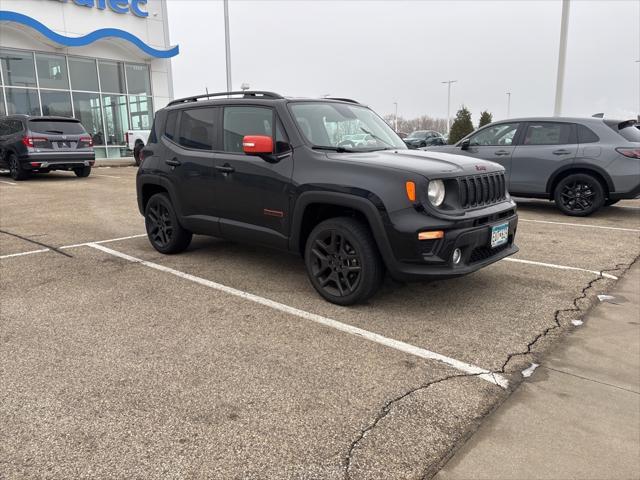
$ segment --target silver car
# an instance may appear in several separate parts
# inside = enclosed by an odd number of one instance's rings
[[[511,119],[490,124],[472,133],[454,145],[422,148],[426,150],[455,153],[493,161],[504,166],[507,174],[509,191],[513,196],[552,199],[563,213],[574,216],[588,216],[604,206],[612,205],[622,199],[638,198],[640,194],[640,131],[635,120],[620,121],[598,118],[566,118],[553,117]]]

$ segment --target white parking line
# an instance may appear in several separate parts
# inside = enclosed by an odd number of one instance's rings
[[[42,253],[52,251],[49,249],[39,249],[41,250],[37,250],[19,253],[11,254],[0,256],[0,259],[19,257],[38,253]]]
[[[0,180],[0,184],[1,183],[14,186],[18,186],[18,184],[16,183],[11,182],[2,180]]]
[[[63,246],[57,249],[60,250],[64,250],[77,248],[87,246],[94,244],[103,244],[121,241],[138,238],[144,237],[148,236],[145,234],[139,234],[135,235],[110,239],[98,241],[88,242],[78,244]],[[0,256],[0,259],[5,259],[24,256],[41,253],[49,252],[52,249],[39,249],[20,253],[4,255]]]
[[[562,222],[546,221],[529,219],[519,218],[519,222],[524,222],[546,224],[552,224],[556,225],[569,226],[589,228],[629,232],[640,233],[640,229],[604,226],[588,224],[582,224]]]
[[[394,349],[412,355],[425,359],[438,361],[467,374],[475,375],[484,380],[506,389],[509,384],[507,379],[503,376],[477,366],[461,361],[418,347],[399,341],[350,325],[332,319],[308,312],[243,291],[155,263],[143,260],[95,243],[88,246],[116,257],[182,278],[204,286],[260,304],[270,308],[314,322]]]
[[[101,174],[94,174],[94,176],[102,177],[106,177],[115,179],[119,179],[122,177],[109,175]]]
[[[520,259],[514,258],[504,258],[505,261],[546,267],[564,270],[580,271],[589,273],[615,280],[618,280],[618,277],[601,271],[592,270],[569,266],[540,262]]]

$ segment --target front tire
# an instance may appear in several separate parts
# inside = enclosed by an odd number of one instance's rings
[[[372,296],[379,288],[384,275],[384,266],[377,248],[368,227],[360,221],[349,217],[339,217],[327,220],[317,225],[307,239],[305,251],[305,262],[308,276],[313,286],[323,298],[334,304],[345,306],[363,302]]]
[[[192,239],[192,232],[185,229],[179,224],[175,210],[167,194],[163,193],[159,193],[152,196],[148,202],[145,209],[145,224],[148,237],[151,244],[158,252],[165,254],[175,254],[184,251],[189,245]]]
[[[20,181],[25,180],[30,177],[30,172],[24,169],[21,164],[16,154],[10,153],[8,159],[9,168],[10,172],[10,175],[13,180]]]
[[[92,168],[91,166],[86,166],[82,167],[74,168],[74,172],[78,178],[85,178],[87,177],[91,174]]]
[[[588,216],[599,210],[605,204],[605,194],[604,189],[599,180],[588,174],[579,174],[570,174],[561,180],[556,187],[554,194],[554,198],[556,205],[565,215],[574,216]]]

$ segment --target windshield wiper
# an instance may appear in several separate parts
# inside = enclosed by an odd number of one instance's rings
[[[393,145],[387,142],[378,136],[370,132],[364,128],[363,127],[359,127],[361,131],[362,131],[366,134],[370,135],[370,136],[384,144],[393,149],[398,148]]]
[[[314,145],[311,149],[318,150],[333,151],[339,153],[351,153],[356,151],[349,149],[348,149],[344,147],[335,146],[330,146]]]

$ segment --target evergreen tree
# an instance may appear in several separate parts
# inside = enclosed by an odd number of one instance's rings
[[[452,123],[448,138],[449,144],[454,144],[456,143],[474,130],[471,118],[471,112],[463,105],[461,109],[457,113],[453,123]]]
[[[478,128],[482,127],[485,125],[492,123],[492,115],[491,113],[487,111],[483,111],[480,116]]]

